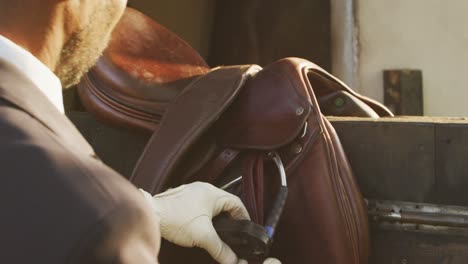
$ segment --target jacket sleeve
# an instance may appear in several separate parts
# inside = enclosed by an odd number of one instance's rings
[[[120,175],[85,151],[73,148],[73,144],[67,143],[27,113],[10,106],[4,107],[0,99],[0,165],[2,166],[0,192],[0,206],[2,213],[0,224],[0,243],[3,247],[0,253],[1,263],[157,263],[160,239],[158,223],[147,202],[138,190]]]
[[[158,222],[148,209],[144,205],[144,199],[141,207],[134,203],[121,204],[95,224],[85,236],[78,247],[75,255],[71,257],[70,263],[76,264],[80,263],[97,264],[128,264],[132,263],[145,264],[157,264],[160,245],[161,241]]]

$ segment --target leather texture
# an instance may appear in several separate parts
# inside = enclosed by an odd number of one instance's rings
[[[182,182],[175,178],[182,175],[173,173],[177,167],[187,167],[187,164],[181,163],[187,150],[191,148],[202,135],[221,115],[234,99],[250,75],[259,70],[259,67],[226,67],[214,70],[198,79],[188,87],[184,91],[170,106],[158,131],[151,137],[143,155],[138,162],[139,165],[131,176],[131,181],[138,186],[144,186],[144,190],[154,194],[158,193],[167,188],[167,181]]]
[[[69,120],[54,107],[46,96],[25,76],[12,65],[0,60],[0,159],[2,182],[0,186],[0,206],[2,210],[2,216],[0,220],[0,243],[2,247],[0,258],[2,263],[48,263],[52,264],[71,263],[156,263],[160,236],[155,218],[140,193],[126,180],[99,160],[90,146]],[[143,256],[155,257],[146,261]]]
[[[195,50],[182,39],[153,20],[135,9],[127,8],[122,18],[113,32],[111,40],[103,55],[97,63],[84,77],[77,87],[79,96],[85,108],[92,112],[102,121],[118,126],[150,132],[157,128],[168,105],[195,77],[206,73],[210,70],[205,62]]]
[[[278,151],[285,164],[290,192],[276,236],[272,256],[277,257],[285,263],[367,263],[369,248],[367,210],[341,145],[335,131],[321,113],[309,76],[316,66],[306,60],[290,58],[273,63],[260,71],[256,68],[244,83],[234,101],[222,109],[223,114],[202,127],[198,125],[200,121],[195,116],[205,119],[202,107],[185,104],[169,108],[167,112],[167,120],[152,137],[131,179],[138,187],[148,190],[156,194],[170,187],[195,181],[208,181],[220,186],[242,174],[243,178],[242,186],[229,190],[241,197],[254,221],[262,225],[279,187],[278,176],[267,156],[270,151]],[[161,263],[183,263],[187,256],[201,263],[210,263],[210,258],[192,252],[180,253],[186,250],[164,245],[160,256]],[[195,101],[217,87],[204,87],[197,94],[192,86],[191,94],[183,94],[176,100],[186,102]],[[176,145],[168,132],[183,130],[181,138],[196,135],[189,140],[179,141]],[[223,169],[211,170],[211,164],[223,162]],[[181,115],[174,119],[176,113],[190,113],[190,119]],[[215,175],[208,173],[214,171],[219,174]],[[241,81],[246,77],[238,76]],[[208,86],[217,84],[209,82]],[[182,130],[180,124],[186,126]]]

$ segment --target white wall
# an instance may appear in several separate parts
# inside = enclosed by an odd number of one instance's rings
[[[360,47],[359,56],[359,68],[360,92],[382,101],[383,97],[383,83],[382,70],[393,68],[414,68],[423,70],[425,115],[438,116],[468,116],[468,53],[468,0],[356,0]]]

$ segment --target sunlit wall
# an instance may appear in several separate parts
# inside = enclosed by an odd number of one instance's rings
[[[468,86],[467,82],[468,72],[468,0],[356,0],[357,20],[359,31],[359,70],[360,91],[379,100],[383,100],[383,83],[382,70],[393,68],[414,68],[423,70],[425,114],[437,116],[468,116]]]

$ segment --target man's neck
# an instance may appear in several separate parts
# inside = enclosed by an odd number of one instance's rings
[[[63,12],[60,12],[58,8],[53,6],[47,1],[36,1],[39,3],[51,5],[50,9],[57,10],[51,14],[53,15],[40,13],[43,8],[37,10],[38,13],[32,14],[30,19],[23,19],[23,16],[14,14],[15,9],[12,9],[12,13],[6,14],[0,11],[0,17],[3,17],[0,21],[0,34],[9,39],[32,54],[44,64],[52,71],[54,72],[60,57],[60,52],[65,42],[64,21]],[[21,14],[24,15],[24,10]],[[1,11],[2,4],[0,4]],[[37,12],[35,10],[31,12]]]

